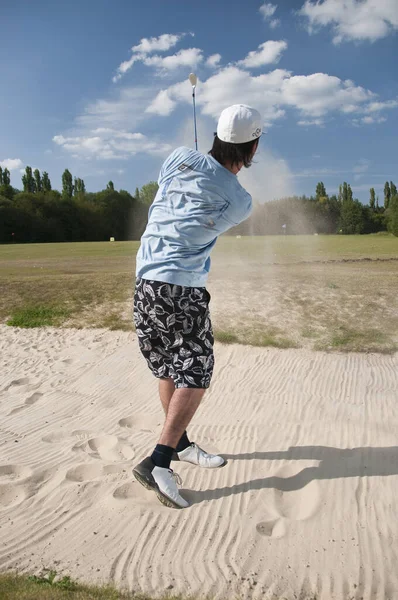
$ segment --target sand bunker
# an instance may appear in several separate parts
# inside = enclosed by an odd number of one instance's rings
[[[398,592],[398,523],[397,519],[398,475],[398,356],[326,354],[302,350],[281,350],[217,345],[215,380],[189,431],[192,438],[208,450],[221,452],[228,460],[226,468],[209,472],[183,463],[176,468],[184,482],[182,494],[193,504],[188,510],[169,510],[132,478],[131,468],[152,450],[162,423],[162,412],[156,396],[156,385],[138,351],[134,334],[93,330],[19,330],[0,326],[0,568],[36,572],[45,567],[91,582],[113,581],[118,586],[151,593],[173,592],[233,598],[239,594],[255,598],[309,598],[316,593],[319,600],[395,598]]]

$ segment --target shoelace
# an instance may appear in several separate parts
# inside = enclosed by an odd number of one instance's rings
[[[201,453],[205,459],[210,458],[210,455],[202,449],[195,443],[192,444],[192,445],[195,449],[198,462],[199,462],[199,459]]]
[[[182,478],[179,476],[180,475],[172,470],[170,470],[170,472],[177,485],[181,486],[183,483]]]

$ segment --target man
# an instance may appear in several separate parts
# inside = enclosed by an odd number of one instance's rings
[[[210,254],[219,235],[243,221],[249,216],[252,206],[251,196],[241,186],[236,176],[242,167],[250,167],[262,132],[262,119],[257,111],[245,105],[234,105],[224,110],[220,117],[212,149],[207,156],[184,147],[174,151],[163,164],[159,178],[159,189],[150,210],[148,222],[137,257],[137,278],[134,302],[134,319],[140,348],[152,372],[159,380],[159,395],[166,417],[161,437],[152,454],[135,467],[133,474],[140,483],[156,493],[161,502],[169,507],[184,508],[190,504],[179,494],[177,483],[180,479],[170,468],[171,459],[184,461],[206,468],[222,467],[225,462],[221,456],[208,454],[189,440],[186,430],[211,380],[214,365],[213,346],[214,341],[209,313],[210,296],[205,287],[210,267]]]

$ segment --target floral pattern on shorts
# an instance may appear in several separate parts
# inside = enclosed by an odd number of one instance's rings
[[[173,378],[176,388],[209,388],[214,365],[213,345],[214,341],[209,311],[210,294],[202,287],[198,288],[179,286],[161,282],[142,279],[137,279],[134,300],[134,320],[140,348],[153,374],[158,378]]]

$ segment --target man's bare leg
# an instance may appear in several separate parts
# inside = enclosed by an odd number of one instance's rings
[[[169,403],[166,420],[159,442],[159,444],[173,448],[176,448],[178,443],[200,404],[206,390],[199,388],[179,388],[175,390]]]
[[[165,415],[167,416],[169,405],[172,397],[175,391],[175,387],[173,379],[170,378],[166,379],[159,379],[159,393],[160,399]]]

